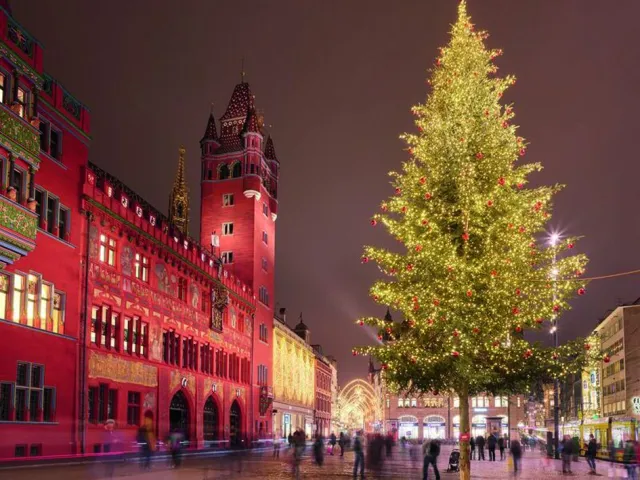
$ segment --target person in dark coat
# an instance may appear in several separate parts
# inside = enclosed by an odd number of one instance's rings
[[[344,449],[346,441],[345,442],[345,437],[343,432],[340,432],[339,437],[338,443],[340,448],[340,456],[343,457],[344,455]]]
[[[571,438],[566,434],[562,443],[562,466],[563,474],[566,473],[572,474],[571,467],[571,462],[573,454],[573,442]]]
[[[511,443],[511,453],[513,457],[514,471],[514,475],[517,476],[521,471],[521,465],[522,449],[519,441],[514,439]]]
[[[593,434],[590,434],[589,441],[587,447],[587,451],[585,456],[588,464],[590,468],[590,474],[596,474],[596,465],[595,460],[597,453],[597,443],[595,438]]]
[[[500,436],[497,441],[498,442],[498,446],[500,453],[500,459],[503,460],[505,459],[505,441],[504,437]]]
[[[476,443],[476,447],[478,451],[478,460],[485,460],[484,451],[485,442],[485,438],[481,435],[477,435],[475,443]]]
[[[334,454],[335,446],[337,442],[337,438],[335,434],[335,433],[332,432],[330,438],[331,452],[329,453],[333,456]]]
[[[425,448],[424,462],[423,465],[423,480],[428,480],[428,473],[429,465],[432,465],[434,472],[436,480],[440,480],[440,475],[437,466],[437,459],[440,453],[440,445],[438,440],[434,439],[429,444],[428,448]]]
[[[469,442],[470,448],[470,458],[471,460],[475,460],[476,450],[475,438],[471,437]]]
[[[490,434],[488,437],[487,441],[489,454],[489,461],[495,461],[495,453],[497,442],[497,438],[496,440],[495,434]]]

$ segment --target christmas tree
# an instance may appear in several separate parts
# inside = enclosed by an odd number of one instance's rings
[[[540,164],[523,162],[527,144],[517,133],[512,106],[500,104],[505,90],[516,82],[514,76],[498,77],[494,61],[503,51],[485,48],[486,32],[475,31],[463,1],[459,6],[457,22],[452,27],[450,45],[441,49],[428,82],[431,87],[426,103],[413,107],[417,132],[404,134],[409,158],[398,172],[391,172],[394,194],[381,205],[381,212],[372,217],[371,225],[385,228],[399,242],[396,250],[366,247],[362,262],[375,262],[386,277],[372,285],[371,294],[376,302],[402,311],[405,320],[400,324],[377,318],[363,318],[358,322],[377,328],[381,345],[358,348],[353,353],[371,354],[381,362],[387,385],[398,391],[447,392],[460,397],[460,433],[470,433],[468,396],[483,393],[504,394],[525,393],[537,377],[556,378],[581,369],[587,359],[598,351],[591,339],[574,341],[555,348],[530,343],[523,333],[554,326],[560,313],[569,308],[568,299],[585,292],[581,279],[587,259],[584,255],[572,255],[576,238],[549,242],[546,226],[551,218],[552,198],[561,186],[529,187],[528,177],[542,168]],[[468,444],[461,444],[461,478],[469,478]]]

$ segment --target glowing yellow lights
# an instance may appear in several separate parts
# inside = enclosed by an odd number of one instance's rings
[[[311,347],[286,327],[274,322],[273,349],[273,368],[274,396],[277,401],[285,403],[293,403],[310,408],[314,407],[315,381],[315,357]]]
[[[382,399],[377,395],[371,385],[362,379],[355,379],[346,384],[341,390],[338,396],[337,413],[338,420],[343,429],[357,429],[364,428],[370,423],[383,418],[383,408]]]
[[[387,339],[383,344],[361,348],[357,351],[375,356],[381,363],[384,377],[391,390],[454,391],[461,399],[480,392],[515,393],[525,391],[536,378],[563,376],[580,368],[596,349],[586,348],[583,339],[551,349],[531,344],[525,337],[526,331],[546,329],[545,320],[555,319],[570,307],[568,301],[585,285],[576,281],[588,261],[583,254],[572,254],[576,238],[556,238],[551,244],[546,238],[546,227],[551,217],[553,195],[560,190],[560,186],[530,186],[529,175],[542,169],[540,164],[522,162],[527,146],[512,122],[515,115],[512,106],[499,104],[505,90],[516,82],[514,77],[497,78],[493,61],[502,50],[487,50],[482,42],[487,33],[474,31],[462,1],[457,22],[453,27],[450,44],[442,49],[431,75],[432,90],[425,103],[412,108],[418,132],[405,134],[408,156],[400,171],[391,173],[393,191],[371,223],[374,228],[385,228],[400,245],[392,249],[369,246],[365,248],[366,263],[375,263],[386,277],[374,283],[370,292],[376,302],[399,310],[405,317],[401,324],[377,318],[364,318],[360,321],[377,329],[380,336]],[[469,418],[461,418],[461,431],[468,431]]]

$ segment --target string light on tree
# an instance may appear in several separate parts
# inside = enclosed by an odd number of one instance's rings
[[[454,392],[460,399],[460,432],[470,432],[468,396],[484,393],[506,394],[525,391],[533,380],[545,376],[560,377],[581,369],[587,359],[597,354],[598,348],[583,348],[596,340],[578,340],[551,349],[528,342],[526,332],[542,328],[545,320],[569,309],[568,301],[587,283],[575,284],[575,274],[584,270],[587,260],[584,255],[575,253],[576,238],[550,245],[537,243],[551,217],[553,196],[562,188],[558,186],[531,186],[529,177],[543,167],[537,163],[522,163],[527,142],[516,134],[514,107],[500,103],[507,88],[515,83],[514,76],[498,77],[492,60],[503,52],[485,48],[486,32],[474,30],[463,1],[459,5],[457,22],[453,25],[449,44],[441,50],[428,82],[432,90],[425,103],[412,107],[416,130],[403,136],[411,155],[397,172],[391,172],[393,191],[374,220],[400,242],[400,251],[367,246],[361,262],[377,263],[381,271],[391,274],[373,284],[370,291],[380,304],[392,305],[405,315],[406,322],[389,324],[384,319],[368,317],[361,320],[389,341],[356,350],[375,357],[385,366],[384,378],[391,389]],[[470,479],[468,448],[461,448],[461,479]],[[554,288],[544,288],[553,281]]]

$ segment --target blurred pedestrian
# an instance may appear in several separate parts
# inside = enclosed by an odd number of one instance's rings
[[[487,441],[489,456],[489,461],[494,461],[496,460],[495,453],[497,442],[497,440],[494,432],[488,435],[488,437]]]
[[[425,442],[423,448],[424,459],[423,464],[423,480],[427,480],[429,467],[431,465],[433,468],[436,480],[440,480],[440,475],[437,466],[437,459],[440,453],[440,445],[437,439],[434,439],[429,442]]]
[[[573,442],[569,435],[565,435],[563,439],[562,446],[562,468],[563,474],[572,474],[571,467],[571,462],[573,454]]]
[[[157,447],[156,442],[155,431],[153,423],[153,417],[151,412],[146,412],[142,424],[138,430],[137,440],[142,452],[141,463],[141,469],[151,469],[151,458]]]
[[[624,465],[627,471],[627,475],[630,480],[638,480],[637,473],[637,465],[638,461],[637,450],[637,443],[631,440],[627,440],[626,445],[624,450],[623,459]]]
[[[280,448],[281,442],[279,432],[277,432],[273,437],[273,457],[275,458],[279,458]]]
[[[172,463],[171,464],[171,468],[178,468],[181,466],[182,456],[182,444],[184,437],[182,433],[178,429],[174,429],[174,431],[170,433],[168,440],[168,444],[170,449]]]
[[[469,443],[470,447],[470,458],[471,460],[475,460],[476,452],[476,448],[475,439],[471,436]]]
[[[520,442],[517,440],[513,440],[511,443],[511,454],[513,458],[514,473],[515,477],[521,473],[521,468],[522,448]]]
[[[334,455],[335,446],[337,442],[337,438],[334,432],[332,432],[330,438],[330,442],[329,442],[331,446],[330,455]]]
[[[117,451],[117,445],[118,441],[115,429],[115,422],[112,418],[105,422],[104,428],[103,447],[103,453],[112,453]],[[105,472],[107,478],[113,478],[117,459],[115,455],[111,455],[104,459],[105,463]]]
[[[355,480],[357,477],[358,468],[360,471],[360,478],[364,480],[364,449],[363,440],[361,436],[362,432],[358,431],[354,439],[353,446],[354,454],[354,458],[353,479]]]
[[[590,474],[595,475],[596,473],[596,464],[595,460],[597,453],[597,443],[595,438],[593,434],[590,434],[586,452],[585,457],[590,469]]]
[[[484,451],[485,442],[485,438],[481,435],[478,435],[475,442],[477,450],[477,459],[480,460],[485,460]]]
[[[322,436],[318,433],[316,436],[313,446],[314,457],[317,465],[322,467],[324,460],[324,440]]]
[[[500,436],[497,441],[500,454],[500,460],[504,460],[505,458],[505,438],[502,436]]]
[[[344,449],[346,440],[344,434],[344,432],[340,432],[339,437],[338,443],[340,448],[340,457],[344,457]]]

